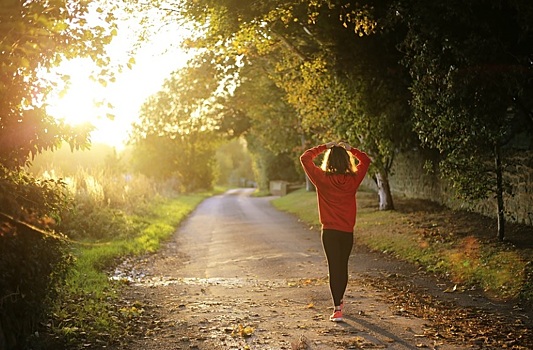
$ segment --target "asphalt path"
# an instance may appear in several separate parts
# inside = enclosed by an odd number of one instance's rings
[[[203,202],[179,230],[176,236],[176,245],[180,247],[188,247],[189,264],[175,273],[183,277],[220,278],[254,278],[258,279],[315,277],[324,275],[326,271],[323,261],[322,249],[317,232],[312,232],[293,217],[280,212],[273,208],[268,198],[251,198],[252,189],[229,190],[223,195],[211,198]]]
[[[130,296],[142,301],[147,315],[157,322],[157,327],[148,329],[142,339],[138,339],[126,347],[133,350],[202,349],[288,349],[292,350],[377,348],[382,349],[467,349],[459,344],[451,344],[424,336],[429,321],[401,313],[388,302],[386,294],[362,282],[364,277],[395,273],[415,279],[416,269],[408,270],[407,266],[354,247],[350,262],[350,279],[345,298],[346,307],[345,322],[337,324],[328,320],[331,310],[331,302],[327,280],[327,268],[318,230],[300,222],[293,216],[276,210],[270,203],[272,197],[251,197],[252,189],[236,189],[207,199],[185,220],[165,247],[136,268],[135,283],[131,284]]]

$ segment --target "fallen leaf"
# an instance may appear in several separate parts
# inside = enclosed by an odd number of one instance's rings
[[[454,288],[449,288],[444,291],[444,293],[452,293],[456,291],[457,289],[457,284],[452,287]]]

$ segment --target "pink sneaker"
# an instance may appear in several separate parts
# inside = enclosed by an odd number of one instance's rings
[[[342,322],[343,320],[342,311],[340,310],[335,310],[333,314],[330,317],[330,321],[337,322]]]

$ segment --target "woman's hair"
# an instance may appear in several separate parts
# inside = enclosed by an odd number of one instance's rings
[[[324,157],[322,165],[322,169],[326,172],[326,175],[341,174],[356,175],[356,168],[353,159],[343,147],[338,146],[334,146],[327,150]]]

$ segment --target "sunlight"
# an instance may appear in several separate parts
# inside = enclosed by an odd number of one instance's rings
[[[69,82],[70,86],[66,91],[53,91],[47,98],[48,107],[46,111],[57,119],[60,119],[71,125],[76,125],[88,122],[93,123],[102,116],[101,111],[97,104],[97,99],[102,98],[100,90],[102,89],[100,84],[91,80],[87,68],[92,66],[92,61],[85,59],[77,59],[65,62],[62,66],[58,68],[62,73],[70,76]]]
[[[132,125],[139,116],[140,107],[148,97],[158,91],[170,73],[184,66],[191,56],[179,48],[179,43],[189,33],[188,29],[177,23],[167,23],[142,42],[133,55],[135,62],[130,68],[115,72],[115,80],[99,82],[91,78],[98,68],[92,60],[79,58],[64,62],[50,74],[59,87],[46,98],[48,114],[71,125],[91,123],[95,128],[91,135],[91,142],[108,144],[120,150],[125,146]],[[112,67],[125,66],[130,59],[130,55],[136,42],[134,35],[140,30],[138,19],[128,18],[123,20],[119,26],[119,33],[107,49],[112,61]],[[57,78],[57,74],[69,76],[67,86]]]

